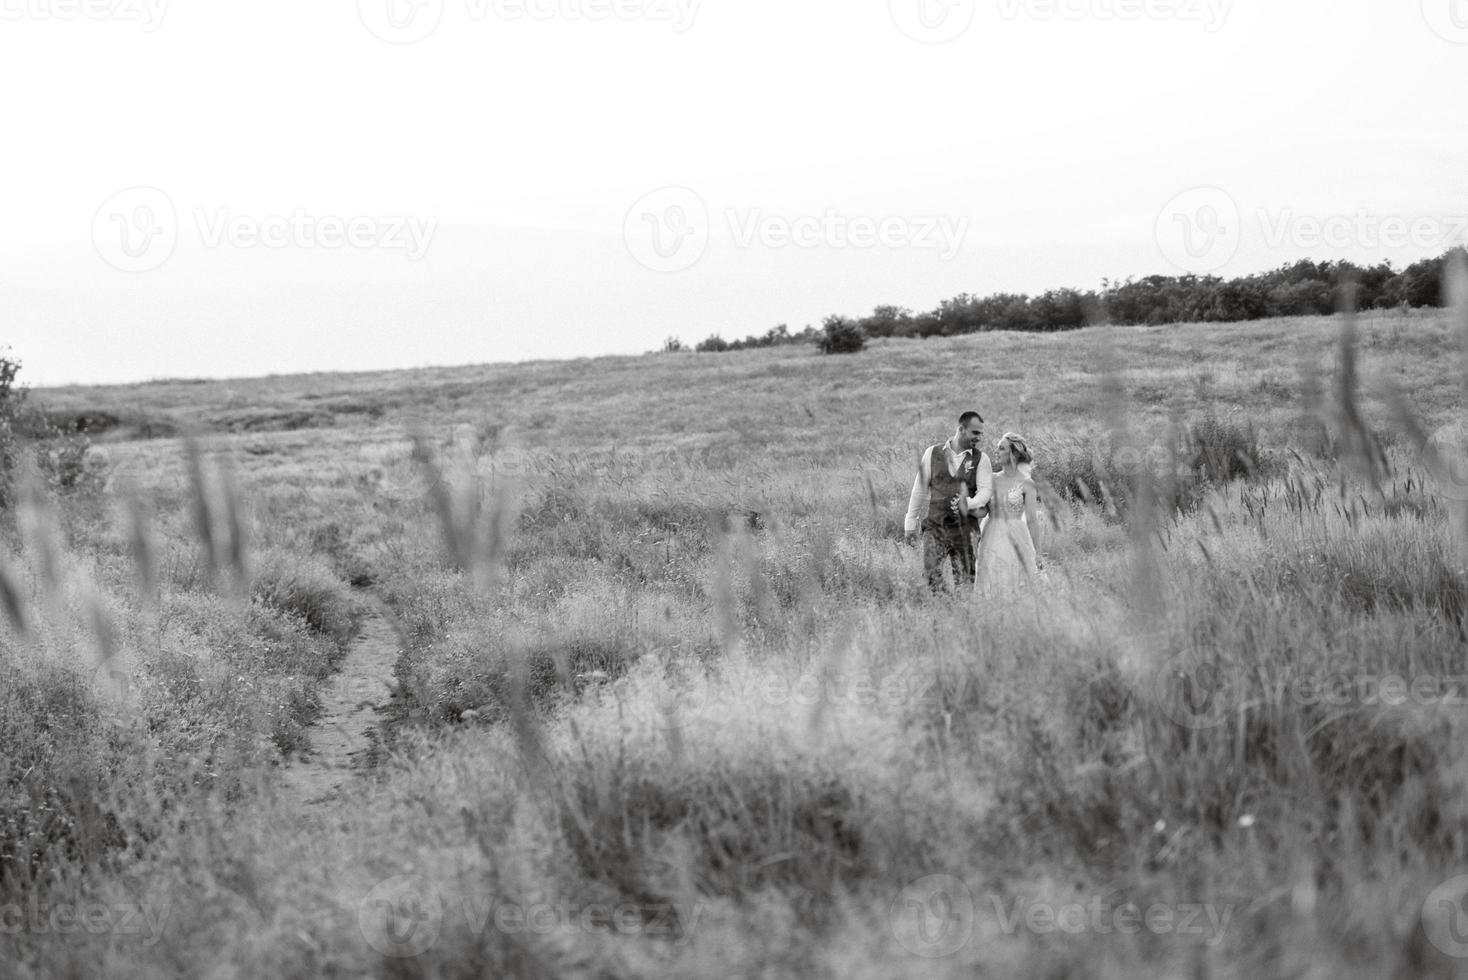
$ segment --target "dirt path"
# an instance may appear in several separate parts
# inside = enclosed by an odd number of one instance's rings
[[[394,667],[400,652],[398,636],[386,619],[376,611],[369,613],[338,671],[323,686],[321,693],[322,713],[309,732],[311,751],[291,761],[282,771],[280,788],[282,795],[295,800],[303,808],[330,802],[353,775],[371,748],[379,714],[389,703]]]

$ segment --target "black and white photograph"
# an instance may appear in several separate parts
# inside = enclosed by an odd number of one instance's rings
[[[1405,980],[1468,977],[1468,106],[1467,0],[0,0],[0,819],[0,977],[4,980],[1001,978],[1007,980]]]

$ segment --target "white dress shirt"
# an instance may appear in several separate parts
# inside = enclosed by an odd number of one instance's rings
[[[932,471],[934,447],[929,447],[923,454],[914,483],[904,524],[905,531],[909,533],[918,531],[929,507],[929,492],[928,485]],[[977,464],[977,494],[967,502],[971,512],[987,505],[992,498],[993,476],[993,466],[987,454],[980,452]],[[973,450],[956,453],[952,450],[951,439],[942,444],[945,460],[950,476],[956,476],[964,460],[972,454]]]

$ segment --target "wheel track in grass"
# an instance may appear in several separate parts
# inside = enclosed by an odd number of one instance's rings
[[[336,672],[323,681],[319,692],[320,714],[307,732],[311,749],[287,761],[280,775],[280,794],[302,808],[314,808],[333,801],[344,787],[367,766],[376,747],[379,715],[387,710],[392,698],[394,669],[401,650],[400,634],[376,600],[370,600],[365,618]]]

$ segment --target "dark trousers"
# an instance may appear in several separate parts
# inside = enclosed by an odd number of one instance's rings
[[[948,588],[944,573],[945,565],[949,568],[954,585],[960,588],[970,587],[974,584],[977,541],[977,522],[968,521],[963,525],[925,523],[922,530],[923,564],[929,587],[936,593]]]

